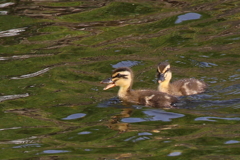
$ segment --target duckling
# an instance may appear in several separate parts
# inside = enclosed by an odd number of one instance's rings
[[[176,103],[178,99],[175,97],[158,91],[148,90],[132,90],[133,77],[133,73],[131,69],[127,67],[121,67],[114,70],[111,77],[107,79],[100,82],[100,83],[105,84],[109,84],[103,89],[106,90],[116,86],[119,86],[118,96],[121,100],[135,104],[143,105],[152,107],[161,108],[174,108],[174,103]]]
[[[159,85],[158,87],[158,91],[167,93],[174,96],[183,96],[197,94],[204,92],[207,86],[206,83],[197,79],[192,78],[184,79],[179,80],[172,83],[170,83],[170,81],[172,77],[172,73],[170,69],[170,64],[167,62],[162,62],[158,64],[157,73],[158,71],[158,81]]]

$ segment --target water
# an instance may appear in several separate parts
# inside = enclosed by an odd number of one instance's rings
[[[178,24],[183,22],[186,21],[200,19],[201,18],[201,14],[195,13],[186,13],[186,14],[178,16],[178,18],[175,22],[175,24]]]
[[[0,131],[0,159],[50,159],[54,158],[63,159],[198,159],[238,159],[239,155],[240,86],[239,25],[239,9],[240,2],[214,0],[210,2],[204,1],[161,1],[154,3],[147,1],[138,2],[100,1],[74,1],[68,2],[58,1],[50,2],[32,1],[15,3],[7,0],[0,2],[0,79],[1,83],[0,100],[0,116],[1,120]],[[156,67],[158,63],[167,60],[171,65],[173,76],[172,81],[184,78],[195,78],[203,80],[209,85],[205,93],[180,98],[177,109],[165,110],[124,103],[117,98],[117,87],[103,92],[103,86],[99,82],[109,76],[113,69],[126,66],[132,68],[134,73],[134,80],[133,89],[157,89],[156,76]]]

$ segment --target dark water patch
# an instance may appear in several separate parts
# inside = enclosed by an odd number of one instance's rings
[[[26,17],[21,17],[14,15],[8,15],[4,16],[0,16],[1,28],[1,32],[5,30],[5,31],[10,30],[19,29],[21,31],[26,29],[26,26],[33,25],[35,23],[37,23],[37,20]],[[11,19],[11,23],[9,23],[9,19]]]
[[[39,3],[37,4],[42,5],[50,7],[50,6],[53,7],[57,7],[55,8],[60,7],[66,7],[64,8],[69,7],[73,7],[76,6],[74,7],[80,6],[84,7],[82,6],[84,3],[85,2],[80,2],[74,1],[76,2],[72,1],[74,2],[69,1],[71,2],[63,2],[59,1],[53,2],[48,2],[44,1],[44,2],[41,3],[43,4]]]
[[[173,16],[171,17],[165,18],[156,22],[149,23],[142,25],[137,28],[137,32],[140,33],[146,33],[159,31],[159,29],[167,28],[169,27],[173,27],[177,18],[177,16]]]
[[[182,45],[186,43],[190,40],[192,39],[190,38],[186,38],[179,35],[175,35],[177,36],[173,36],[168,39],[163,43],[166,43],[170,45],[168,46],[178,46]]]
[[[220,93],[224,93],[226,95],[236,95],[240,94],[240,84],[235,84],[237,85],[233,85],[220,89],[218,89],[219,94]]]
[[[203,28],[206,27],[213,26],[218,23],[226,21],[226,19],[224,18],[219,18],[217,19],[212,19],[201,22],[196,23],[198,24],[193,24],[190,26],[195,27]],[[210,34],[213,32],[208,32],[208,30],[203,30],[198,33],[203,34]]]
[[[147,109],[149,110],[145,110],[142,112],[146,115],[142,118],[131,117],[129,118],[124,118],[120,121],[122,122],[131,123],[143,122],[152,121],[157,121],[170,122],[172,119],[184,117],[184,115],[182,114],[175,113],[171,112],[167,112],[163,110],[151,109]]]
[[[238,107],[240,103],[240,99],[239,98],[226,100],[219,99],[221,100],[215,100],[220,98],[219,97],[213,98],[215,97],[210,98],[209,96],[208,99],[212,99],[213,100],[201,99],[204,97],[202,97],[198,99],[199,100],[193,99],[184,101],[184,103],[179,107],[182,108],[189,108],[208,109],[218,109],[226,107],[229,107],[238,108]]]
[[[152,139],[148,136],[152,136],[153,134],[149,132],[141,132],[136,135],[129,137],[124,140],[126,142],[135,142],[147,140]]]
[[[58,45],[62,43],[64,45],[66,45],[72,41],[74,41],[80,39],[80,36],[84,36],[89,33],[87,31],[79,30],[68,28],[64,26],[60,26],[54,25],[56,26],[47,26],[42,28],[38,30],[37,31],[34,35],[35,36],[28,37],[27,40],[32,43],[36,42],[37,41],[46,41],[46,43],[50,43],[49,42],[54,40],[58,40],[58,42],[54,42],[58,44]]]
[[[118,2],[113,2],[111,3],[106,5],[106,6],[96,9],[86,12],[73,14],[60,17],[59,16],[59,20],[69,21],[74,22],[92,21],[96,21],[111,20],[121,17],[128,17],[132,15],[144,14],[154,12],[155,10],[152,5],[147,4],[143,5],[143,4],[136,3]]]
[[[195,66],[202,68],[209,68],[218,66],[218,65],[213,63],[207,62],[201,62],[196,60],[190,59],[191,63]]]
[[[113,69],[114,68],[125,67],[132,67],[136,65],[138,65],[142,62],[138,61],[134,61],[126,60],[128,61],[123,61],[119,62],[116,64],[112,64]]]
[[[162,134],[169,137],[180,136],[189,135],[197,132],[198,130],[199,132],[199,129],[185,128],[174,129],[170,128],[172,129],[162,130],[161,133]]]
[[[72,114],[66,117],[67,118],[62,118],[62,120],[73,120],[85,117],[87,115],[84,113],[76,113]]]
[[[136,142],[145,140],[149,140],[151,138],[144,136],[140,136],[142,137],[137,136],[133,136],[124,140],[126,142],[130,142],[128,141],[132,142]]]
[[[231,81],[238,81],[240,78],[240,74],[235,74],[228,77],[230,78],[227,78]],[[240,91],[239,90],[239,92],[240,92]]]
[[[57,139],[59,139],[65,141],[69,141],[74,142],[72,141],[84,142],[88,142],[97,141],[107,137],[111,136],[113,131],[104,126],[98,126],[96,125],[92,127],[83,127],[85,128],[71,130],[65,133],[63,133],[53,136]],[[95,121],[94,123],[96,123]],[[92,133],[89,133],[90,132]]]
[[[152,133],[146,132],[142,132],[137,134],[140,136],[145,135],[154,135]]]
[[[192,140],[189,141],[193,143],[194,143],[194,144],[207,146],[212,145],[222,145],[225,140],[226,142],[225,138],[217,137],[212,137],[206,136],[208,137],[203,137]]]
[[[120,107],[120,108],[125,106],[120,103],[122,102],[118,97],[114,97],[112,98],[111,98],[107,100],[100,103],[98,103],[97,107]]]
[[[181,23],[185,21],[194,20],[200,19],[201,18],[201,14],[195,13],[186,13],[186,14],[178,16],[177,21],[176,19],[175,24],[177,24]]]

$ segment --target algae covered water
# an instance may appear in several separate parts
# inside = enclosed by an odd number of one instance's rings
[[[0,100],[0,159],[174,159],[239,159],[240,125],[240,26],[239,11],[240,2],[236,0],[222,1],[218,0],[206,1],[101,1],[5,1],[0,1],[0,79],[1,83]],[[131,67],[135,74],[133,89],[144,88],[157,89],[156,76],[156,69],[158,62],[167,61],[171,64],[173,75],[173,81],[183,78],[195,78],[203,80],[208,84],[208,89],[205,93],[180,98],[179,109],[164,110],[136,105],[126,105],[117,98],[117,87],[103,92],[104,86],[98,82],[110,76],[113,69],[124,66]]]

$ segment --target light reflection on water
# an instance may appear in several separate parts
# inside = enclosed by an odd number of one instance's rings
[[[0,96],[0,102],[7,100],[11,100],[21,98],[27,97],[30,95],[27,93],[25,94],[12,95]]]
[[[112,66],[113,68],[126,67],[131,67],[137,65],[138,65],[142,62],[137,61],[133,61],[127,60],[129,61],[122,61],[116,64],[113,64]]]
[[[167,156],[178,156],[182,154],[182,152],[176,151],[177,152],[172,152]]]
[[[83,132],[79,132],[78,135],[82,135],[91,134],[93,132],[87,131],[81,131]]]
[[[64,153],[70,152],[72,151],[64,150],[45,150],[41,153],[50,154]]]
[[[0,144],[23,144],[36,143],[38,137],[36,136],[32,136],[27,138],[21,139],[19,139],[7,141],[0,141]]]
[[[12,147],[13,148],[24,148],[37,147],[41,147],[41,145],[37,143],[35,144],[30,144],[20,145]]]
[[[13,77],[10,79],[22,79],[35,77],[45,73],[49,71],[51,69],[49,68],[45,68],[45,69],[32,73],[24,75],[22,75],[18,77]]]
[[[240,141],[234,140],[230,140],[228,141],[227,141],[223,144],[233,144],[240,143]]]
[[[178,16],[178,18],[175,22],[175,24],[177,24],[181,23],[185,21],[192,20],[200,19],[201,17],[201,15],[197,13],[186,13],[186,14]]]
[[[72,114],[66,117],[67,118],[62,118],[62,120],[72,120],[81,118],[86,116],[86,114],[84,113],[74,113],[76,114]]]
[[[148,109],[142,112],[147,116],[144,118],[133,118],[135,117],[123,118],[121,121],[121,122],[130,123],[142,122],[149,121],[159,121],[168,122],[172,120],[172,119],[184,117],[184,115],[182,114],[175,113],[171,112],[167,112],[163,110],[159,109]]]
[[[194,121],[207,121],[216,122],[217,120],[215,119],[224,120],[239,121],[240,119],[240,117],[229,118],[215,117],[199,117],[194,119],[196,120]]]
[[[7,2],[7,3],[0,4],[0,8],[5,8],[15,4],[16,3],[11,2]]]
[[[20,28],[16,29],[12,29],[4,31],[1,31],[0,33],[0,37],[7,37],[16,36],[20,34],[21,32],[25,31],[26,28]]]

